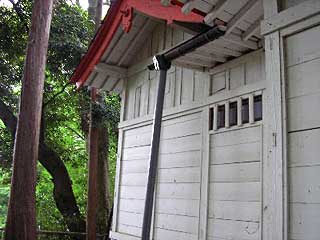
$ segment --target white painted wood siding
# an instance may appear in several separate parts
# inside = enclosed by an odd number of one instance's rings
[[[201,158],[201,154],[200,150],[201,146],[201,113],[196,113],[165,121],[164,124],[161,137],[160,150],[159,167],[157,179],[156,199],[155,206],[154,233],[154,239],[158,240],[177,239],[198,239],[199,207],[200,198]]]
[[[320,169],[320,113],[319,109],[320,97],[320,82],[319,78],[320,68],[320,48],[319,44],[320,34],[320,27],[318,26],[312,28],[290,36],[285,39],[286,49],[287,97],[288,117],[288,152],[289,210],[289,238],[296,240],[312,240],[319,239],[320,231],[319,225],[320,223],[320,177],[319,173]]]
[[[248,239],[256,240],[260,239],[261,225],[260,227],[261,207],[261,151],[262,147],[261,126],[254,126],[215,133],[210,136],[210,160],[209,183],[209,202],[208,225],[207,235],[209,239]]]

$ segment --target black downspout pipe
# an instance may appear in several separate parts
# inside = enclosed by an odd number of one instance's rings
[[[153,60],[153,64],[148,66],[149,70],[160,70],[160,77],[158,85],[156,104],[154,114],[152,138],[150,156],[150,157],[147,186],[144,210],[142,233],[142,240],[149,240],[150,238],[151,223],[152,219],[154,196],[154,191],[156,180],[158,164],[158,160],[160,141],[162,117],[167,72],[171,65],[171,62],[179,57],[191,52],[200,47],[224,35],[224,31],[220,29],[221,27],[216,26],[203,33],[199,34],[187,41],[179,45],[160,55],[155,56]]]

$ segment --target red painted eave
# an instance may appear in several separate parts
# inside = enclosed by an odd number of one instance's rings
[[[193,12],[185,16],[181,11],[181,4],[174,4],[179,2],[174,0],[170,6],[166,7],[161,4],[161,0],[116,0],[111,6],[101,26],[91,43],[87,52],[74,72],[69,82],[76,83],[78,88],[82,86],[88,78],[93,70],[96,64],[98,64],[103,54],[110,44],[121,23],[125,32],[129,32],[132,22],[132,11],[135,10],[156,18],[166,20],[169,25],[173,20],[189,22],[202,22],[204,17],[202,13],[198,12]]]

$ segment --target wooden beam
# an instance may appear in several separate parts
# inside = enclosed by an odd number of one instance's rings
[[[184,14],[188,14],[193,10],[195,6],[196,0],[187,0],[185,4],[184,5],[181,10]]]
[[[264,17],[266,19],[272,16],[277,14],[279,11],[279,5],[278,1],[280,0],[263,0]]]
[[[225,7],[230,0],[219,0],[213,9],[209,12],[208,13],[204,19],[204,22],[209,25],[212,25],[215,18],[217,18],[218,14],[222,12],[225,8]]]
[[[280,12],[277,14],[271,17],[267,18],[266,14],[265,16],[265,20],[262,22],[261,27],[261,33],[264,35],[268,34],[277,30],[280,29],[284,28],[297,22],[320,13],[320,1],[318,0],[309,0],[301,3],[297,5]]]
[[[200,48],[205,50],[207,50],[206,51],[215,53],[229,56],[238,57],[242,55],[242,53],[238,51],[221,46],[217,46],[209,43],[205,46]]]
[[[231,19],[227,24],[227,29],[225,35],[227,35],[231,33],[238,24],[244,20],[244,19],[253,8],[257,6],[258,3],[261,3],[260,0],[249,0]]]
[[[123,78],[127,76],[127,68],[120,67],[115,65],[112,65],[104,63],[100,63],[95,66],[95,71],[96,71],[100,73],[105,73],[113,77],[119,78]]]
[[[210,61],[225,62],[227,61],[227,59],[223,57],[212,54],[203,50],[197,50],[195,51],[190,54],[187,55],[190,56],[194,56],[196,57],[205,59]]]
[[[184,56],[174,61],[179,62],[186,64],[198,66],[207,67],[212,67],[214,65],[214,61],[208,61],[201,59],[194,59],[190,56],[186,55],[188,56]]]
[[[260,25],[263,18],[263,16],[260,17],[250,26],[249,27],[242,35],[242,40],[245,41],[249,40],[253,35],[257,33],[260,28]]]
[[[240,36],[232,33],[231,33],[227,36],[223,36],[221,39],[237,45],[248,48],[253,50],[257,50],[258,48],[258,43],[250,40],[245,41],[244,42]]]

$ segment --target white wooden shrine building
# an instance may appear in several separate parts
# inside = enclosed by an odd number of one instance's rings
[[[121,121],[119,125],[119,140],[113,222],[111,237],[118,240],[137,240],[141,238],[154,110],[159,72],[146,69],[154,55],[162,53],[201,32],[204,25],[210,26],[218,22],[226,26],[225,35],[175,60],[168,71],[165,92],[157,178],[155,187],[150,239],[161,240],[320,240],[320,0],[129,0],[116,0],[112,5],[100,29],[72,78],[79,87],[83,85],[120,93],[122,98]]]

